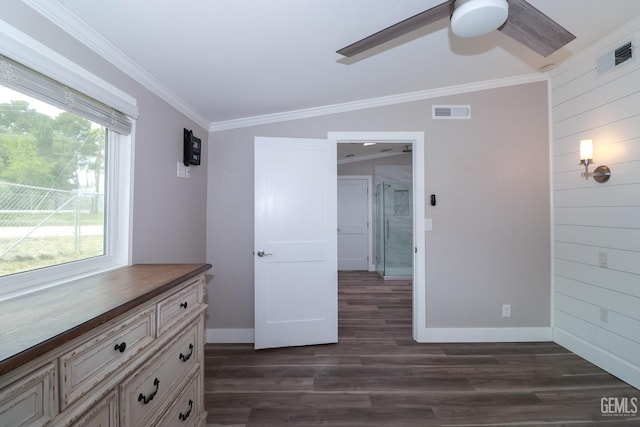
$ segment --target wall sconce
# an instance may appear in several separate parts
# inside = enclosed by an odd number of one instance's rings
[[[597,183],[603,183],[608,181],[611,175],[611,172],[608,166],[604,165],[598,166],[591,174],[588,170],[589,165],[593,163],[593,144],[591,139],[580,140],[580,164],[585,165],[585,171],[580,175],[586,178],[592,177]]]

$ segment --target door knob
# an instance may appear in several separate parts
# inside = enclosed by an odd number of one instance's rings
[[[270,253],[266,253],[265,251],[261,250],[260,249],[257,253],[258,256],[261,257],[273,255]]]

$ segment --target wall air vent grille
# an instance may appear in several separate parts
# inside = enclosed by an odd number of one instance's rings
[[[629,42],[615,50],[615,66],[617,66],[633,57],[632,44]]]
[[[597,65],[598,75],[615,68],[628,61],[634,59],[634,46],[632,41],[627,41],[616,48],[604,54],[598,58]]]
[[[471,115],[471,110],[470,105],[432,105],[432,119],[470,119]]]

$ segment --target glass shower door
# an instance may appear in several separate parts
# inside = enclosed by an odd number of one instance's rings
[[[376,233],[375,245],[376,255],[376,271],[383,275],[384,275],[385,254],[384,249],[385,249],[384,240],[385,233],[384,196],[384,184],[378,184],[376,187]]]
[[[411,186],[400,183],[390,183],[384,185],[384,213],[385,217],[384,260],[385,264],[384,269],[384,276],[411,276],[413,256],[412,250],[413,228],[412,214],[413,210]]]
[[[412,202],[413,198],[410,185],[385,182],[376,186],[376,270],[385,277],[404,277],[412,275],[412,269],[413,255],[412,250],[413,228],[412,214],[413,210]]]

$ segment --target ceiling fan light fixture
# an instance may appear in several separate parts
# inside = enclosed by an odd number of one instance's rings
[[[463,37],[474,37],[486,34],[500,27],[506,20],[508,16],[508,4],[507,0],[456,0],[453,13],[451,17],[451,30],[456,36]]]

